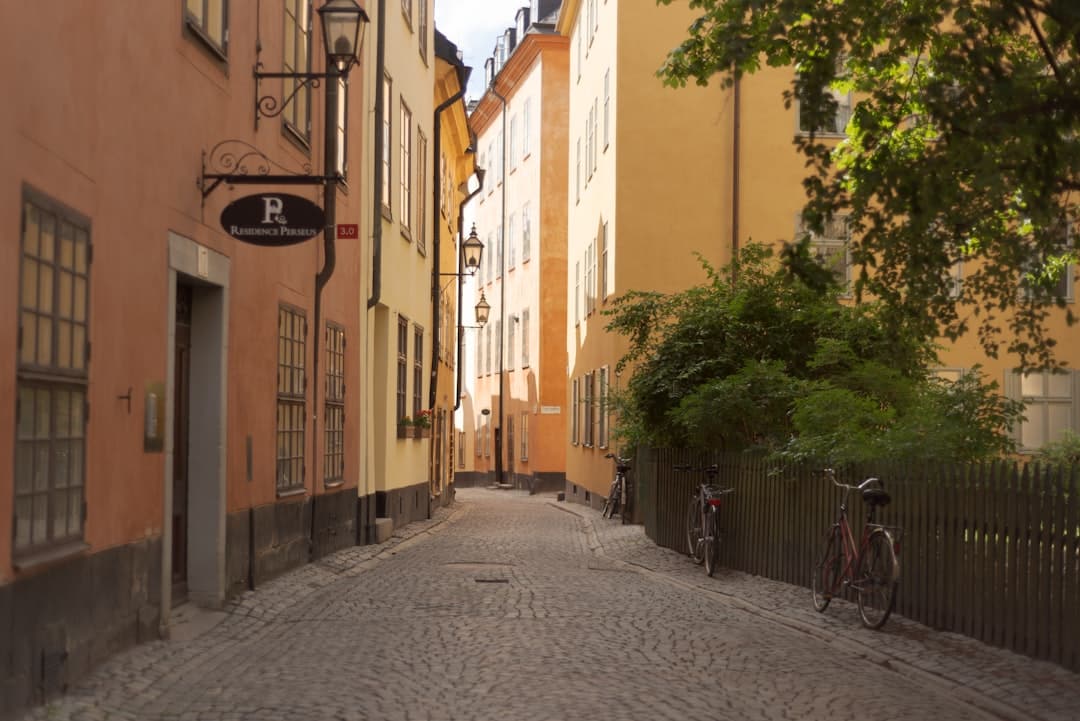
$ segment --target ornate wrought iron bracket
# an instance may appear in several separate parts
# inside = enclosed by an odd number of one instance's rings
[[[256,63],[253,70],[256,85],[255,120],[255,125],[258,129],[259,118],[264,117],[270,118],[279,116],[303,88],[318,89],[322,80],[340,77],[340,73],[302,73],[260,72],[261,63]],[[295,85],[291,92],[279,101],[277,95],[259,95],[260,81],[264,79],[281,79],[302,81]]]
[[[255,184],[264,185],[321,185],[329,181],[339,183],[343,180],[339,174],[327,175],[312,175],[310,165],[305,164],[300,172],[291,171],[272,160],[261,151],[244,141],[231,139],[219,142],[209,153],[203,151],[201,175],[197,184],[201,191],[203,202],[220,184],[235,185]],[[285,172],[279,173],[270,172],[276,168]]]

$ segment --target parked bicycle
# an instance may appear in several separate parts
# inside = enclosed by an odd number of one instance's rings
[[[616,473],[611,485],[607,498],[602,509],[602,516],[606,518],[614,518],[616,513],[620,513],[624,524],[631,522],[632,518],[632,512],[630,498],[631,489],[628,474],[632,458],[624,458],[608,452],[605,457],[614,459],[616,467]]]
[[[723,488],[716,483],[720,468],[715,464],[707,467],[695,469],[688,465],[673,465],[673,470],[682,471],[696,470],[704,473],[704,479],[699,482],[698,487],[689,499],[686,518],[686,527],[688,554],[698,565],[704,562],[708,576],[713,576],[719,564],[719,555],[724,531],[720,516],[724,496],[734,492],[734,488]]]
[[[824,473],[832,483],[843,491],[837,519],[830,527],[826,534],[824,551],[814,568],[811,582],[814,608],[823,613],[833,598],[850,586],[856,593],[859,614],[864,625],[872,629],[882,628],[894,608],[900,570],[898,555],[900,549],[899,530],[888,528],[875,522],[876,511],[889,503],[891,499],[878,478],[867,478],[856,486],[839,482],[833,469],[825,469]],[[848,500],[852,490],[859,491],[867,507],[867,514],[857,547],[848,518]]]

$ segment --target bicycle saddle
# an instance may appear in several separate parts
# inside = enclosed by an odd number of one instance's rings
[[[884,507],[891,501],[891,497],[885,490],[878,488],[867,488],[862,491],[862,496],[865,503],[872,506]]]

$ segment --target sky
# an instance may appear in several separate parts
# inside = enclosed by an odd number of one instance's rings
[[[529,5],[529,0],[435,0],[435,26],[464,53],[464,62],[473,68],[466,99],[477,99],[482,95],[484,82],[484,60],[492,54],[497,38],[507,28],[513,26],[517,9]]]

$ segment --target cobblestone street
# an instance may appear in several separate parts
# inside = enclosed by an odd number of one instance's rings
[[[583,507],[514,491],[459,490],[457,504],[429,521],[401,529],[387,545],[349,549],[295,571],[244,596],[219,614],[198,614],[177,628],[173,641],[150,643],[118,656],[61,698],[26,715],[33,720],[244,721],[359,719],[505,719],[509,720],[612,719],[770,719],[1034,719],[1056,721],[1080,718],[1080,677],[1051,666],[893,618],[881,633],[863,630],[851,605],[836,602],[824,615],[813,612],[807,590],[728,572],[711,579],[685,557],[651,544],[640,526],[623,526]]]

